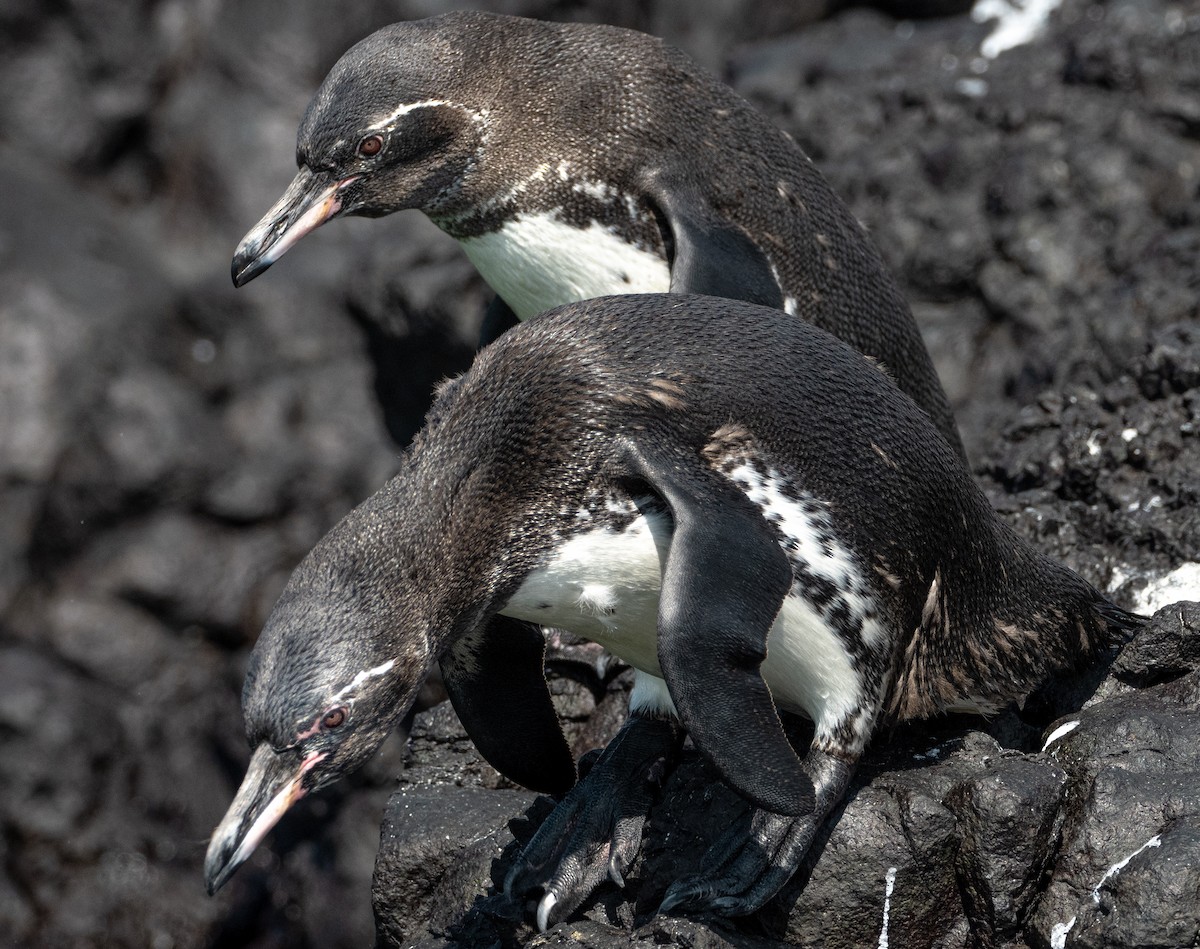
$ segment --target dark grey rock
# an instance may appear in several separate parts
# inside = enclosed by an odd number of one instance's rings
[[[963,843],[957,869],[975,940],[998,944],[1016,937],[1040,891],[1045,875],[1051,868],[1064,816],[1063,805],[1067,789],[1067,775],[1052,762],[1025,757],[1007,758],[960,786],[955,796]]]
[[[365,946],[372,937],[369,891],[379,817],[403,764],[399,740],[351,782],[305,801],[214,901],[202,896],[203,844],[236,787],[246,756],[237,704],[246,652],[289,569],[342,513],[384,481],[395,463],[376,393],[394,406],[387,426],[400,441],[418,426],[433,382],[467,365],[487,292],[454,246],[418,215],[335,223],[302,242],[270,275],[235,294],[227,277],[231,249],[289,180],[296,124],[315,85],[348,44],[386,21],[440,11],[438,0],[358,3],[332,19],[321,2],[205,4],[0,3],[0,162],[6,183],[0,235],[0,945]],[[1200,553],[1200,357],[1194,275],[1200,244],[1196,160],[1199,21],[1179,4],[1063,2],[1044,37],[983,62],[977,48],[988,27],[963,17],[907,24],[861,9],[797,30],[840,2],[652,3],[503,0],[507,12],[610,21],[658,32],[724,72],[798,139],[869,228],[908,290],[992,502],[1016,528],[1128,604],[1152,578]],[[875,749],[843,814],[786,896],[754,919],[730,925],[651,917],[668,881],[701,861],[714,827],[743,818],[745,808],[689,753],[654,813],[626,892],[604,887],[579,918],[539,937],[493,891],[508,851],[470,850],[473,827],[448,828],[447,854],[473,853],[444,878],[435,929],[390,914],[385,924],[427,945],[770,946],[792,937],[819,944],[878,945],[889,868],[897,868],[888,914],[890,945],[1048,945],[1073,916],[1065,945],[1188,945],[1196,941],[1195,605],[1167,608],[1122,652],[1105,682],[1082,682],[1052,698],[1082,724],[1039,753],[1059,706],[1046,697],[992,721],[905,727]],[[509,800],[506,813],[477,809],[477,832],[523,839],[544,816],[479,760],[448,709],[419,718],[403,786],[450,816],[456,795]],[[554,667],[556,697],[578,754],[605,744],[624,715],[628,678]],[[964,0],[896,0],[872,5],[895,16],[966,8]]]
[[[1110,671],[1120,681],[1143,687],[1175,679],[1200,666],[1200,602],[1182,602],[1165,607],[1155,614],[1151,623],[1120,652]]]
[[[856,790],[823,834],[796,880],[755,918],[745,922],[689,923],[686,933],[652,915],[671,880],[699,864],[715,830],[748,819],[747,807],[691,752],[670,779],[648,825],[643,849],[622,891],[605,885],[583,909],[584,922],[564,922],[535,944],[555,945],[566,936],[594,946],[632,945],[651,931],[661,945],[739,944],[859,946],[880,941],[886,916],[889,945],[949,946],[1050,944],[1055,926],[1077,919],[1068,945],[1188,945],[1194,937],[1200,908],[1194,887],[1197,792],[1200,788],[1195,730],[1200,722],[1199,670],[1193,670],[1155,687],[1117,694],[1070,716],[1076,726],[1026,750],[1006,748],[990,735],[950,723],[904,728],[867,758]],[[382,946],[405,946],[419,935],[396,927],[413,915],[398,908],[413,902],[412,887],[423,885],[458,894],[460,917],[446,916],[420,928],[440,945],[521,944],[531,937],[527,918],[497,893],[508,858],[507,835],[485,855],[473,854],[451,888],[438,883],[441,851],[425,881],[393,884],[376,869],[376,899]],[[442,815],[465,789],[447,789],[443,799],[432,788],[420,799],[408,790],[395,795],[381,844],[379,866],[417,867],[425,858],[424,831],[396,833],[399,819],[420,826],[427,806],[441,849],[464,853],[481,834],[495,835],[504,823],[527,815],[538,821],[538,809],[521,815],[525,800],[447,830]],[[1172,615],[1196,613],[1194,606],[1166,609],[1126,651],[1136,655],[1169,637]],[[1156,835],[1158,839],[1121,870],[1109,870]],[[1156,676],[1168,675],[1178,661],[1168,654]],[[496,792],[471,789],[471,801]],[[424,907],[436,898],[428,894],[415,901]],[[486,867],[483,857],[500,859],[499,866]]]
[[[374,884],[378,944],[402,946],[426,934],[443,935],[464,916],[464,911],[490,887],[501,885],[503,879],[493,875],[493,866],[514,840],[507,823],[528,807],[536,795],[521,791],[490,791],[478,788],[443,787],[427,789],[404,788],[392,796],[382,827]]]
[[[1072,789],[1060,847],[1050,882],[1031,920],[1031,929],[1048,942],[1057,927],[1067,934],[1067,946],[1150,946],[1189,945],[1200,933],[1200,909],[1195,868],[1200,857],[1196,830],[1200,783],[1200,762],[1196,745],[1200,723],[1200,671],[1194,670],[1169,682],[1102,702],[1072,717],[1080,725],[1050,746],[1049,753],[1070,773]]]

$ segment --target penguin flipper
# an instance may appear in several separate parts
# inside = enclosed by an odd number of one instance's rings
[[[545,644],[543,636],[534,626],[499,614],[480,629],[460,637],[439,662],[448,695],[466,731],[486,761],[511,780],[534,791],[558,795],[566,792],[577,780],[573,756],[558,721],[544,676],[543,663]]]
[[[628,445],[627,458],[632,473],[647,483],[668,503],[675,524],[663,574],[658,617],[658,658],[674,704],[698,749],[711,761],[729,785],[761,808],[795,817],[813,811],[814,785],[789,743],[770,692],[760,673],[769,633],[793,579],[790,564],[761,514],[735,485],[646,440]]]
[[[742,229],[717,215],[702,199],[693,186],[672,181],[669,175],[660,175],[652,179],[648,192],[660,211],[669,229],[669,244],[674,247],[670,265],[670,293],[695,293],[755,303],[779,309],[783,308],[783,294],[767,255]]]

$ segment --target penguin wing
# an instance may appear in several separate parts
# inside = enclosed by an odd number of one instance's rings
[[[652,177],[646,193],[660,210],[670,232],[668,244],[673,247],[670,269],[670,291],[674,293],[695,293],[745,301],[783,309],[783,294],[766,253],[744,230],[722,217],[705,201],[697,188],[684,182],[672,180],[672,175],[661,173]]]
[[[575,783],[576,773],[572,753],[559,724],[544,676],[544,639],[540,631],[525,622],[498,615],[475,632],[460,637],[439,662],[448,695],[464,727],[481,754],[493,767],[518,784],[542,793],[562,794]]]
[[[784,733],[772,696],[760,673],[770,630],[793,580],[790,564],[759,511],[734,485],[687,457],[642,440],[627,447],[627,460],[633,475],[649,484],[670,506],[675,528],[664,569],[658,616],[658,659],[672,699],[694,742],[734,789],[760,807],[794,816],[813,812],[814,788]]]

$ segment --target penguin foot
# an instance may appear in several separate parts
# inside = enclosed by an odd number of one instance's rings
[[[723,916],[742,916],[756,911],[781,889],[794,874],[809,846],[821,822],[812,815],[793,818],[758,809],[753,815],[749,831],[742,824],[727,832],[709,850],[704,859],[705,871],[680,878],[669,887],[658,913],[711,913]]]
[[[643,828],[650,808],[678,758],[684,732],[677,722],[633,715],[605,750],[591,769],[557,806],[516,860],[505,880],[504,891],[509,900],[519,900],[540,889],[542,895],[536,907],[536,925],[543,932],[571,914],[607,877],[619,886],[640,848]]]
[[[816,805],[812,813],[793,818],[759,808],[753,812],[748,830],[741,822],[727,831],[709,850],[704,859],[704,871],[681,878],[670,886],[659,908],[658,913],[710,913],[723,916],[741,916],[755,912],[784,887],[797,870],[823,821],[845,794],[853,774],[856,756],[849,754],[836,757],[813,747],[801,766],[813,781]]]

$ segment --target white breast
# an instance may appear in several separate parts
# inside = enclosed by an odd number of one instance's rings
[[[662,570],[671,542],[671,521],[665,514],[639,515],[623,530],[599,528],[576,535],[559,549],[551,561],[530,575],[501,612],[542,626],[565,629],[596,642],[637,669],[659,678],[662,674],[657,655],[657,619]],[[859,675],[844,644],[819,610],[796,587],[784,602],[772,627],[762,673],[777,703],[790,710],[804,713],[829,729],[859,708],[863,694]],[[836,572],[848,586],[850,609],[862,608],[860,578],[844,576],[854,568],[847,552],[835,545],[831,550],[805,534],[817,532],[810,513],[777,491],[770,494],[771,513],[783,515],[786,543],[797,544],[819,562],[808,568],[822,574]],[[748,487],[763,504],[761,481]],[[872,637],[875,633],[872,619],[864,622],[864,633]]]
[[[571,226],[554,213],[518,215],[497,231],[459,241],[462,247],[487,282],[522,320],[560,304],[612,294],[668,291],[671,282],[667,261],[624,241],[614,231],[595,222],[583,229]]]
[[[575,535],[558,550],[550,563],[529,575],[502,613],[544,626],[564,629],[596,642],[638,669],[661,677],[657,656],[657,616],[662,569],[670,543],[671,523],[665,514],[652,511],[647,515],[640,514],[621,531],[601,527]]]

